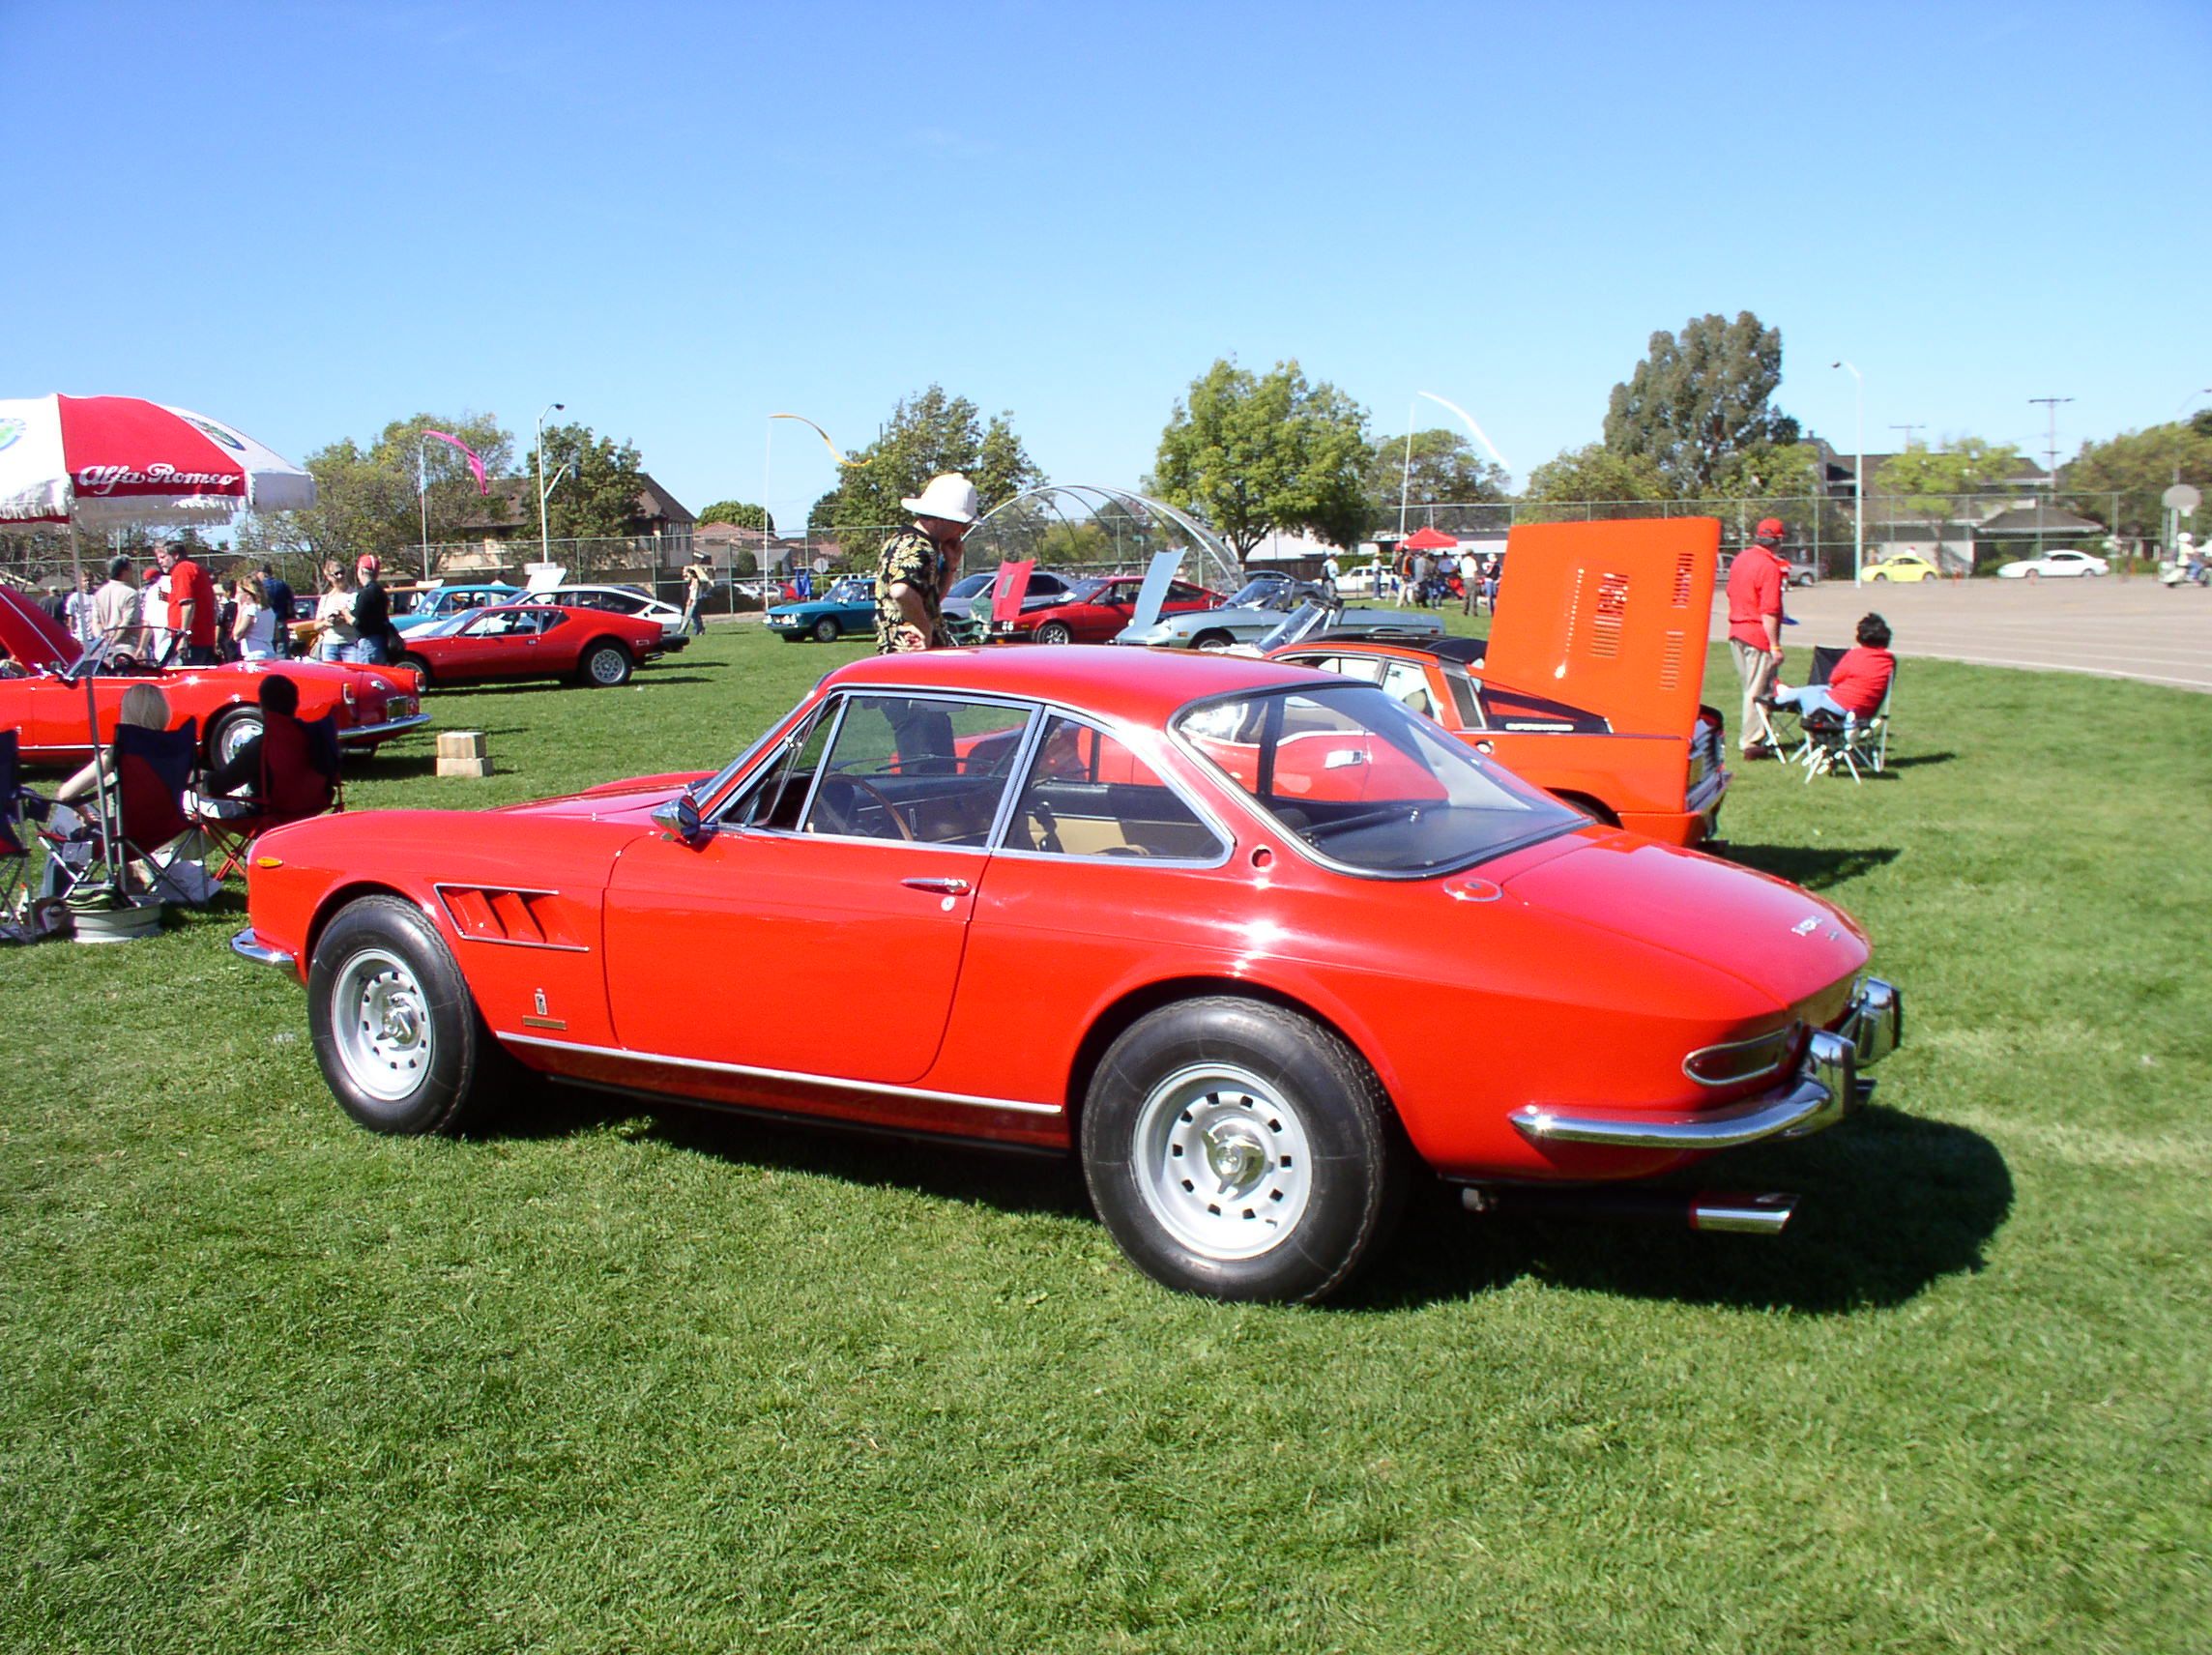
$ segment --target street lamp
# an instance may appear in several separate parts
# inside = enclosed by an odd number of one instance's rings
[[[2197,400],[2198,396],[2212,395],[2212,386],[2193,392],[2185,397],[2177,409],[2174,417],[2177,421],[2187,410],[2190,404]]]
[[[545,481],[543,462],[543,427],[546,417],[552,412],[565,411],[565,404],[557,401],[547,405],[538,417],[536,430],[536,450],[538,492],[540,510],[541,548],[540,563],[550,564],[547,503],[551,489]],[[554,480],[555,486],[561,479],[558,472]]]
[[[1863,577],[1864,524],[1864,419],[1863,375],[1849,361],[1838,360],[1830,366],[1848,370],[1853,375],[1855,385],[1856,425],[1854,463],[1854,548],[1853,570],[1854,586],[1861,585]]]

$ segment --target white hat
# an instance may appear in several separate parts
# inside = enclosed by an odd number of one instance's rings
[[[959,523],[974,523],[979,514],[979,496],[974,485],[961,473],[941,474],[931,479],[919,497],[902,498],[902,507],[919,516],[933,517]]]

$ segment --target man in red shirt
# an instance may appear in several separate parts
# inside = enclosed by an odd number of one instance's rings
[[[181,661],[187,665],[217,665],[218,606],[213,579],[197,562],[179,554],[175,547],[162,543],[155,548],[156,560],[169,583],[170,624],[180,639]]]
[[[1731,653],[1743,689],[1738,737],[1743,758],[1750,760],[1776,757],[1773,732],[1761,703],[1777,676],[1782,657],[1783,593],[1788,568],[1779,549],[1787,529],[1781,519],[1769,517],[1758,522],[1753,542],[1738,554],[1731,567],[1727,583]]]
[[[1839,717],[1867,718],[1880,707],[1895,672],[1895,658],[1889,648],[1893,633],[1879,613],[1870,613],[1856,625],[1856,647],[1846,653],[1832,670],[1827,684],[1784,688],[1778,684],[1770,700],[1771,705],[1790,709],[1801,714],[1819,711]]]

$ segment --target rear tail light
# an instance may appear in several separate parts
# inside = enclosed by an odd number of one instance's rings
[[[1737,1084],[1766,1075],[1782,1067],[1794,1054],[1803,1031],[1803,1025],[1793,1022],[1779,1030],[1748,1040],[1703,1048],[1689,1055],[1682,1065],[1686,1076],[1700,1084],[1714,1087]]]

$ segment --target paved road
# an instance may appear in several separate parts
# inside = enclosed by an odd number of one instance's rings
[[[2212,693],[2212,589],[2168,590],[2149,577],[2023,581],[1987,578],[1966,582],[1877,583],[1856,590],[1846,580],[1790,592],[1787,612],[1800,624],[1785,629],[1787,682],[1809,646],[1849,644],[1856,619],[1870,609],[1881,611],[1893,628],[1895,653],[1988,665],[2088,673]],[[1714,637],[1726,636],[1725,599],[1719,605]]]

